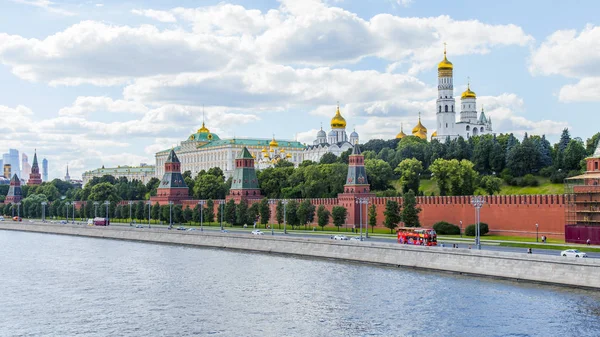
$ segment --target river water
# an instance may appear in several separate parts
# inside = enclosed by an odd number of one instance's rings
[[[324,260],[315,260],[254,253],[32,233],[0,231],[0,336],[353,336],[600,336],[600,296],[598,292],[430,272]]]

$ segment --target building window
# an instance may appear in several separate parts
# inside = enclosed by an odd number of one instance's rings
[[[448,123],[446,123],[446,128],[448,128]]]
[[[448,112],[448,105],[446,105],[445,108],[445,112]]]
[[[451,108],[452,106],[452,112],[454,112],[454,106],[452,104]]]
[[[484,128],[482,126],[480,129],[480,132],[484,132]]]
[[[442,110],[442,108],[440,105],[439,107],[439,111],[441,114]]]
[[[468,124],[466,127],[466,131],[469,131],[470,130],[470,126]]]
[[[599,163],[597,162],[594,163],[595,165],[594,164],[595,168],[593,169],[598,170],[599,168]]]

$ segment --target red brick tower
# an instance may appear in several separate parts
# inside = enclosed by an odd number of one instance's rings
[[[16,176],[18,175],[14,174],[13,177],[10,182],[10,186],[4,202],[6,204],[10,204],[8,203],[14,204],[22,201],[22,193],[20,179]]]
[[[157,202],[161,205],[168,204],[168,202],[172,201],[177,204],[180,204],[182,200],[188,199],[189,194],[189,190],[181,173],[180,162],[176,155],[174,150],[172,149],[165,163],[165,172],[157,190],[157,194],[155,197],[151,197],[151,202],[153,203]]]
[[[256,199],[261,199],[261,193],[256,175],[255,166],[255,161],[254,159],[246,147],[244,147],[235,161],[235,168],[232,179],[232,185],[229,194],[226,198],[227,200],[232,199],[236,200],[238,202],[243,199],[247,200]]]
[[[27,185],[40,185],[42,182],[41,175],[39,171],[39,168],[37,159],[37,155],[38,154],[34,153],[34,157],[30,175],[29,174],[29,179],[27,183]]]
[[[355,144],[352,153],[349,157],[349,163],[348,172],[345,185],[344,186],[344,193],[338,194],[339,204],[348,210],[347,225],[359,227],[360,221],[360,210],[359,206],[363,206],[362,213],[363,220],[362,222],[365,227],[367,210],[364,205],[358,205],[356,202],[358,198],[372,198],[376,195],[370,192],[370,185],[368,181],[364,164],[364,156],[362,155],[358,144]]]

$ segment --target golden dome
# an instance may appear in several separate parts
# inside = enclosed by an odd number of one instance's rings
[[[287,157],[288,159],[292,157],[291,153],[287,153],[286,155],[286,159]]]
[[[278,147],[278,143],[277,142],[274,138],[274,135],[272,139],[272,140],[269,144],[270,147]]]
[[[330,124],[332,128],[345,128],[346,126],[346,120],[342,117],[340,111],[339,106],[338,104],[337,109],[335,116],[332,119]]]
[[[432,138],[437,137],[437,129],[436,132],[435,130],[431,136],[431,139],[434,139]]]
[[[202,126],[200,129],[198,129],[197,133],[207,133],[211,132],[205,127],[205,123],[203,121]]]
[[[461,99],[472,98],[476,98],[476,96],[475,92],[471,91],[470,88],[470,84],[468,84],[467,90],[462,93],[461,98]]]
[[[438,70],[452,70],[453,68],[453,64],[449,61],[447,60],[446,53],[446,49],[444,45],[444,60],[441,61],[438,65]]]
[[[272,153],[274,152],[274,149],[272,148],[268,151]]]
[[[403,126],[401,123],[401,129],[400,133],[397,134],[396,139],[401,139],[405,137],[406,135],[403,131]]]
[[[262,147],[264,148],[260,151],[263,153],[264,153],[268,152],[266,148],[267,147]]]
[[[413,128],[412,132],[413,136],[416,136],[422,139],[427,139],[427,128],[424,127],[421,122],[420,115],[420,111],[419,113],[419,117],[418,124]]]
[[[282,153],[285,153],[285,149],[281,149],[280,152],[280,153],[284,154]]]
[[[265,151],[263,157],[265,158],[269,158],[269,153]]]

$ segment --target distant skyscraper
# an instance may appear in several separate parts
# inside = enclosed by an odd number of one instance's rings
[[[4,163],[2,158],[0,158],[0,171],[3,167]],[[3,174],[3,172],[0,172],[0,174]],[[6,178],[9,179],[11,178]]]
[[[42,161],[42,176],[43,182],[47,182],[48,180],[48,161],[45,157]]]
[[[70,178],[68,169],[68,165],[67,164],[67,169],[66,174],[64,179],[66,182],[70,182],[71,179]]]
[[[24,180],[28,180],[31,172],[31,166],[28,161],[28,156],[25,154],[27,153],[22,153],[21,158],[21,170],[22,170],[20,178]]]
[[[4,164],[3,167],[3,174],[5,178],[10,179],[12,179],[8,177],[11,177],[11,165],[9,164]]]
[[[9,149],[9,153],[4,154],[3,157],[3,165],[9,164],[11,168],[11,178],[12,180],[12,175],[17,175],[20,179],[21,175],[20,168],[19,151],[15,149]]]

